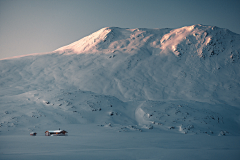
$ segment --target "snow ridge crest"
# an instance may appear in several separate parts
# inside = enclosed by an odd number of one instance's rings
[[[169,53],[169,51],[177,56],[181,56],[184,52],[185,48],[190,48],[197,51],[197,55],[201,57],[205,57],[204,50],[209,44],[214,43],[213,40],[218,41],[218,44],[221,38],[232,40],[238,35],[228,30],[220,28],[213,26],[209,26],[198,24],[196,25],[188,26],[176,29],[151,29],[141,28],[131,29],[115,27],[106,27],[99,30],[73,43],[55,50],[55,52],[58,52],[62,54],[79,54],[100,53],[109,54],[118,52],[131,54],[139,51],[140,50],[148,50],[155,53],[160,54],[160,52],[165,53]]]

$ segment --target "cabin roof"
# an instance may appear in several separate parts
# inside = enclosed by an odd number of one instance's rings
[[[30,134],[33,134],[37,132],[35,132],[30,132]]]
[[[48,132],[61,132],[63,130],[48,130]]]
[[[68,132],[64,130],[49,130],[45,132],[54,133],[58,133],[63,132],[61,131]]]

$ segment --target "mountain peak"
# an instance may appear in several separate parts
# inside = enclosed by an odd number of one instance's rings
[[[88,52],[93,53],[97,53],[99,52],[101,47],[99,46],[103,43],[107,41],[111,41],[111,39],[120,35],[115,35],[120,33],[118,30],[125,30],[117,27],[105,27],[75,42],[71,43],[71,44],[60,48],[55,51],[69,53],[75,52],[73,53],[84,53]]]
[[[139,50],[147,50],[154,54],[166,54],[172,53],[178,57],[182,55],[188,51],[196,53],[200,57],[210,56],[205,50],[211,44],[218,44],[222,51],[226,48],[219,43],[225,43],[223,39],[231,39],[230,42],[236,34],[233,33],[226,29],[219,28],[215,26],[211,26],[196,24],[197,25],[186,26],[181,28],[175,29],[153,29],[139,28],[131,29],[115,27],[106,27],[99,30],[73,43],[55,50],[56,51],[62,54],[88,54],[105,53],[103,54],[122,53],[133,54],[139,52]],[[210,55],[214,53],[210,53]]]
[[[137,49],[142,46],[145,45],[148,39],[155,34],[159,34],[160,29],[149,29],[141,28],[131,29],[115,27],[105,27],[95,32],[90,35],[83,38],[66,46],[60,48],[56,50],[55,51],[67,54],[75,53],[79,54],[84,53],[104,53],[108,54],[112,53],[116,51],[125,52],[131,53],[134,49]],[[169,29],[162,29],[163,34],[164,32],[171,30]]]

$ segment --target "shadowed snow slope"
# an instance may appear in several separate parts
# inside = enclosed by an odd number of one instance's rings
[[[194,25],[176,29],[126,29],[114,27],[104,28],[69,45],[60,48],[50,53],[32,55],[16,58],[0,60],[0,101],[1,109],[0,114],[1,132],[11,129],[25,127],[32,131],[36,127],[52,124],[71,123],[96,123],[100,126],[115,128],[119,131],[150,129],[154,128],[182,133],[203,133],[219,135],[224,135],[228,134],[239,135],[240,111],[240,62],[239,58],[240,48],[240,36],[226,29],[210,26]]]

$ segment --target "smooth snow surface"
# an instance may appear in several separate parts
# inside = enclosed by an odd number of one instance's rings
[[[162,132],[116,132],[108,128],[98,128],[94,125],[67,125],[63,127],[71,130],[71,134],[68,136],[44,136],[43,133],[36,136],[20,135],[1,135],[0,140],[5,146],[1,145],[1,150],[0,159],[13,159],[28,160],[35,159],[40,160],[45,159],[58,160],[71,159],[78,160],[76,159],[113,160],[124,160],[128,159],[133,160],[137,159],[142,160],[156,160],[167,159],[171,160],[182,159],[196,160],[209,159],[214,160],[225,159],[238,160],[240,155],[239,150],[240,149],[239,145],[240,141],[239,137],[229,136],[222,137],[214,136],[196,135],[198,136],[189,136],[178,134]]]
[[[15,58],[0,60],[0,159],[41,159],[45,158],[54,159],[63,159],[67,157],[73,159],[211,159],[239,159],[240,113],[240,63],[239,59],[240,47],[240,35],[233,33],[229,30],[211,26],[195,25],[176,29],[126,29],[114,27],[104,28],[80,40],[50,53],[31,55]],[[68,132],[68,137],[45,137],[44,132],[48,130],[56,130],[60,128]],[[38,133],[36,137],[29,137],[29,133],[33,131]]]

